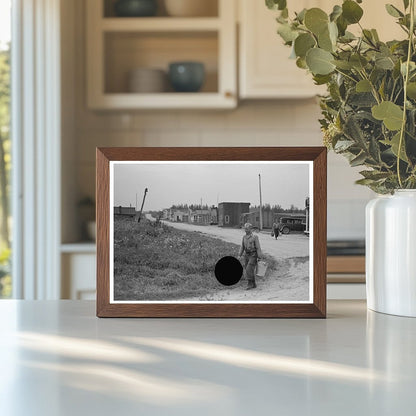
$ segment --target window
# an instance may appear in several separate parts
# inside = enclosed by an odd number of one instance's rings
[[[224,218],[224,220],[225,224],[229,224],[230,220],[230,219],[229,215],[225,215]]]
[[[10,0],[0,0],[0,298],[7,298],[11,297],[12,291],[12,285],[10,265],[11,246],[10,231],[11,216],[10,215],[10,179],[11,161],[10,114],[10,55],[11,33],[11,4]]]

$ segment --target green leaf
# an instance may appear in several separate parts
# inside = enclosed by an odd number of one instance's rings
[[[352,69],[352,66],[350,62],[342,60],[333,60],[332,63],[338,68],[342,70],[348,70]]]
[[[334,151],[338,153],[339,153],[343,152],[347,150],[352,146],[354,145],[354,142],[349,140],[338,140],[335,145],[334,147]]]
[[[339,33],[341,37],[345,35],[347,27],[348,27],[348,23],[345,18],[341,15],[342,16],[339,16],[336,22],[338,29]]]
[[[393,70],[395,65],[395,63],[392,58],[393,57],[378,56],[377,58],[376,56],[375,63],[376,67],[386,70]]]
[[[402,125],[403,111],[400,106],[397,105],[390,101],[384,101],[379,104],[372,107],[372,114],[375,119],[383,121],[385,126],[390,130],[395,131],[400,130]]]
[[[282,10],[286,8],[287,6],[287,1],[285,0],[265,0],[265,3],[268,8],[272,10]]]
[[[334,45],[331,39],[328,27],[327,28],[327,29],[319,34],[318,37],[318,44],[320,48],[325,50],[329,52],[333,52],[334,50]]]
[[[402,17],[405,15],[398,9],[394,6],[390,4],[386,4],[385,7],[388,13],[392,16],[397,18]]]
[[[371,29],[371,31],[373,38],[376,42],[379,42],[380,40],[376,29]]]
[[[369,151],[371,158],[372,158],[375,165],[378,166],[380,165],[381,157],[380,150],[379,146],[378,141],[374,136],[371,136],[370,139],[369,147]]]
[[[371,45],[374,45],[375,41],[373,38],[373,35],[371,31],[366,29],[365,28],[362,32],[363,36],[365,41]]]
[[[359,172],[364,178],[369,179],[376,180],[384,179],[390,176],[392,174],[389,172],[382,172],[374,170],[371,170],[367,171],[363,171]]]
[[[304,58],[305,57],[307,52],[316,45],[316,42],[312,35],[308,33],[301,33],[295,40],[294,44],[294,48],[296,55],[296,56]]]
[[[315,74],[313,77],[313,79],[315,83],[315,85],[323,85],[329,83],[331,80],[331,76],[329,75],[323,75]]]
[[[381,141],[385,144],[391,146],[391,150],[396,157],[397,157],[399,152],[400,136],[400,132],[397,133],[397,134],[393,136],[392,140],[390,142],[386,141]],[[400,149],[400,159],[406,162],[408,162],[408,160],[405,149],[405,142],[403,139],[402,145]]]
[[[406,62],[402,63],[401,64],[400,70],[402,75],[403,76],[405,77],[406,73]],[[409,64],[409,73],[411,73],[416,70],[416,65],[415,63],[411,61]]]
[[[372,88],[371,87],[371,83],[367,80],[366,79],[359,81],[356,85],[356,91],[360,93],[361,92],[371,92]]]
[[[342,7],[338,5],[334,5],[332,13],[329,16],[331,22],[335,22],[342,14]]]
[[[344,35],[339,38],[338,41],[342,43],[348,43],[356,39],[356,36],[350,32],[349,31],[345,31]],[[337,24],[337,28],[339,31],[339,28]]]
[[[409,0],[403,0],[403,2],[405,10],[409,7]]]
[[[312,8],[307,10],[305,15],[304,22],[305,25],[313,34],[318,35],[326,30],[327,30],[328,16],[322,9],[318,8]]]
[[[288,22],[287,18],[286,18],[281,15],[277,17],[276,20],[279,24],[288,24]]]
[[[337,23],[331,22],[328,24],[329,34],[330,38],[333,45],[336,46],[338,35],[338,28],[336,24]]]
[[[305,58],[303,57],[298,57],[296,61],[297,68],[298,67],[302,69],[308,69]]]
[[[345,0],[342,6],[343,11],[342,15],[349,24],[351,24],[358,23],[363,15],[363,10],[355,1],[349,0]]]
[[[304,22],[305,15],[307,10],[305,7],[301,12],[297,13],[296,16],[297,20],[302,23]]]
[[[358,179],[360,180],[356,180],[355,183],[356,184],[360,185],[369,186],[374,183],[374,180],[370,179]]]
[[[407,94],[408,98],[415,100],[416,100],[416,82],[411,82],[407,84]]]
[[[367,157],[367,155],[363,152],[362,151],[359,155],[354,158],[350,160],[350,165],[351,167],[355,167],[361,165],[366,161]]]
[[[348,139],[354,141],[357,146],[361,149],[366,148],[366,140],[363,131],[361,127],[362,123],[360,118],[356,115],[351,115],[346,121],[344,125],[344,133]]]
[[[359,70],[362,70],[368,63],[368,61],[362,56],[358,54],[353,54],[355,55],[352,55],[349,61],[351,65],[355,68]]]
[[[280,24],[277,31],[278,33],[287,44],[289,44],[293,41],[295,40],[298,35],[298,32],[292,29],[292,27],[288,24]]]
[[[315,75],[317,74],[322,75],[326,75],[334,71],[335,67],[336,66],[332,63],[333,59],[333,55],[331,53],[319,48],[313,48],[308,51],[306,55],[306,62],[310,71]]]

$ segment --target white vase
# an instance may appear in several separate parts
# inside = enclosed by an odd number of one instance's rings
[[[396,315],[416,317],[416,190],[397,190],[393,196],[380,196],[367,204],[366,211],[366,275],[367,305],[369,309],[379,312]]]

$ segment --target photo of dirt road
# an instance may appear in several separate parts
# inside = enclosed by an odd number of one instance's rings
[[[238,301],[251,300],[249,301],[263,300],[274,301],[278,300],[297,301],[307,301],[309,297],[309,238],[304,235],[295,234],[283,235],[275,241],[268,231],[263,233],[257,233],[263,252],[268,254],[276,260],[277,266],[273,273],[258,281],[256,292],[247,293],[242,285],[232,289],[222,287],[210,295],[184,299],[182,300],[191,301],[198,300],[225,301],[229,300]],[[206,226],[196,231],[208,236],[215,237],[228,242],[240,245],[243,232],[239,229],[221,228],[213,226]],[[173,227],[182,230],[195,232],[195,226],[184,223],[169,223]],[[155,221],[148,213],[146,218],[150,221]]]
[[[303,162],[243,163],[239,164],[215,163],[183,164],[124,162],[116,162],[113,167],[114,180],[111,206],[113,267],[110,283],[113,287],[113,302],[239,302],[311,302],[311,290],[313,279],[311,271],[311,248],[309,200],[310,196],[310,164]],[[241,279],[228,285],[215,274],[216,263],[227,257],[233,257],[241,271]]]

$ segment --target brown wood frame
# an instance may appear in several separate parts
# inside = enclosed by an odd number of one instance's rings
[[[326,266],[327,194],[327,171],[326,166],[327,152],[325,147],[262,147],[216,148],[139,148],[97,148],[96,157],[97,245],[97,317],[159,317],[264,318],[326,318]],[[308,304],[302,303],[285,304],[265,303],[214,303],[188,303],[114,304],[110,304],[110,276],[109,271],[110,257],[109,213],[110,197],[110,161],[197,161],[313,161],[314,210],[313,225],[314,272],[313,303]]]

